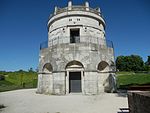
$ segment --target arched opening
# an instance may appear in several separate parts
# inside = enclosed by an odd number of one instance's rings
[[[105,72],[108,71],[109,71],[109,64],[105,61],[101,61],[98,65],[97,69],[100,71],[104,72],[105,70]]]
[[[70,62],[66,65],[66,69],[69,68],[84,68],[83,64],[78,61],[75,60]]]
[[[82,92],[83,87],[82,86],[83,82],[82,77],[83,79],[83,73],[84,67],[82,63],[78,61],[75,60],[70,62],[66,65],[67,76],[66,77],[66,93],[73,93],[71,92],[75,93]]]
[[[46,63],[43,67],[42,71],[45,73],[49,73],[52,72],[53,69],[51,64],[50,63]]]

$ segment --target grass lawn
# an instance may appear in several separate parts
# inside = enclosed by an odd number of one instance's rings
[[[2,75],[5,75],[5,80],[1,80],[0,83],[0,92],[14,90],[18,89],[31,88],[36,88],[37,86],[37,73],[35,72],[28,72],[24,71],[20,72],[18,71],[16,72],[7,72],[4,74]],[[130,86],[140,85],[149,84],[150,84],[150,74],[141,73],[127,72],[117,72],[117,87],[120,88],[126,88]]]
[[[127,72],[118,72],[117,75],[117,87],[120,88],[125,88],[129,86],[141,85],[150,84],[150,74],[142,73]]]
[[[13,90],[27,88],[33,88],[37,87],[37,73],[33,72],[28,72],[22,71],[24,72],[6,72],[5,75],[5,80],[1,80],[0,83],[0,92]]]

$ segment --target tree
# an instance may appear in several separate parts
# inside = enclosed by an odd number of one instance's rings
[[[34,68],[31,68],[27,71],[30,72],[34,72],[33,69]]]
[[[121,71],[142,71],[144,68],[144,62],[140,56],[136,55],[132,55],[128,56],[118,56],[116,60],[116,65],[117,69],[119,69]]]
[[[125,56],[118,56],[116,60],[116,68],[120,70],[121,71],[123,71],[125,69],[126,65],[124,60],[125,58]]]
[[[145,71],[150,71],[150,56],[148,56],[147,61],[145,63]]]
[[[131,59],[132,63],[131,61],[132,65],[133,66],[131,66],[133,71],[143,71],[144,67],[144,62],[142,58],[143,57],[141,57],[137,55],[131,55]]]
[[[148,56],[148,58],[146,62],[145,63],[145,64],[150,66],[150,56]]]

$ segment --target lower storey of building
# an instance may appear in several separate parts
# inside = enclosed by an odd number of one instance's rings
[[[113,92],[115,89],[115,75],[114,73],[106,72],[107,73],[91,72],[93,71],[86,72],[83,70],[75,70],[77,71],[71,70],[67,70],[64,72],[60,72],[46,73],[42,73],[38,75],[38,82],[37,93],[46,94],[50,94],[63,95],[71,93],[80,93],[90,95],[98,94],[102,92]]]

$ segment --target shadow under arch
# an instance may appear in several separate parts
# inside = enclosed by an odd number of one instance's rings
[[[42,72],[47,73],[54,71],[53,70],[52,65],[50,63],[46,63],[43,67]]]
[[[108,71],[108,69],[106,69],[110,66],[109,65],[106,61],[102,61],[98,64],[97,69],[99,71]]]
[[[74,60],[72,61],[71,61],[68,63],[67,64],[65,68],[65,69],[73,67],[72,68],[74,67],[75,69],[75,67],[78,68],[84,68],[83,64],[81,62]]]

